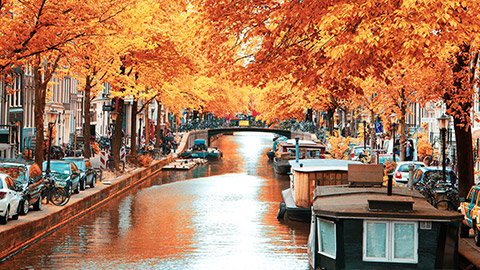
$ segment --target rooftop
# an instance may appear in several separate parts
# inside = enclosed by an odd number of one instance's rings
[[[362,164],[361,162],[357,161],[346,160],[328,159],[302,159],[297,162],[294,160],[290,160],[289,162],[293,170],[302,172],[325,171],[348,171],[348,164]]]
[[[387,218],[404,219],[448,221],[456,220],[460,220],[464,217],[458,212],[441,210],[435,208],[427,202],[419,192],[402,187],[393,187],[392,192],[393,196],[374,196],[377,195],[386,195],[387,191],[386,187],[360,187],[338,186],[320,186],[315,189],[314,197],[313,210],[316,215],[340,218],[360,219],[367,218]],[[368,200],[374,198],[378,201],[384,200],[388,203],[395,199],[401,202],[403,201],[412,203],[413,211],[400,211],[370,210]]]

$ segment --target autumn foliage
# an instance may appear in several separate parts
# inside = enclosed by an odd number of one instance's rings
[[[350,144],[356,140],[350,137],[345,138],[340,136],[329,136],[327,143],[328,143],[330,147],[328,153],[330,158],[335,159],[349,159],[350,157]]]
[[[140,164],[144,167],[146,167],[150,165],[153,160],[153,158],[149,155],[142,155],[138,157],[138,160],[139,164]]]

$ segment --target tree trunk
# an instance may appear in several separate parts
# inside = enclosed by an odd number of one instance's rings
[[[147,105],[145,109],[145,147],[147,147],[150,142],[150,133],[149,126],[150,128],[149,121],[149,117],[148,113],[149,109],[149,106]]]
[[[473,157],[472,134],[468,116],[464,116],[467,112],[470,113],[472,106],[472,99],[461,98],[464,91],[463,74],[457,75],[465,70],[470,64],[470,46],[463,44],[465,45],[460,46],[461,51],[458,52],[455,58],[456,62],[452,69],[454,76],[454,83],[455,89],[453,93],[446,92],[443,97],[449,114],[453,116],[455,133],[457,148],[457,157],[461,158],[462,162],[457,162],[458,166],[458,177],[459,197],[467,197],[469,190],[474,184],[474,164]],[[475,73],[473,68],[470,75],[470,83],[472,83]],[[478,54],[475,55],[473,60],[476,64],[477,60]],[[468,85],[465,87],[473,87]]]
[[[330,135],[333,135],[334,133],[334,114],[335,110],[330,108],[327,111],[327,120],[328,128]]]
[[[155,148],[160,148],[161,137],[162,133],[161,127],[162,121],[161,122],[162,115],[160,107],[161,106],[160,102],[157,101],[157,125],[155,134],[156,136]]]
[[[84,135],[83,133],[84,139],[84,156],[85,158],[89,158],[91,157],[90,146],[90,102],[91,82],[91,78],[87,74],[86,78],[86,82],[84,92],[84,110],[83,108],[84,116]]]
[[[122,126],[123,128],[124,106],[124,99],[122,98],[118,98],[117,103],[117,110],[118,114],[117,119],[116,119],[114,128],[115,128],[114,134],[113,147],[113,154],[114,168],[115,172],[120,170],[119,164],[120,166],[120,154],[121,144],[123,137]]]
[[[131,150],[130,155],[136,155],[137,139],[137,130],[136,124],[137,112],[138,102],[137,100],[133,100],[131,118],[131,143],[130,141]]]
[[[461,158],[461,162],[457,162],[458,168],[458,177],[459,197],[466,197],[470,189],[474,184],[474,167],[473,152],[472,137],[471,128],[465,129],[462,124],[457,117],[454,117],[454,123],[455,133],[457,148],[457,156]]]
[[[41,64],[41,59],[40,55],[36,55],[36,63],[33,68],[34,69],[35,93],[35,107],[34,111],[35,115],[35,132],[36,136],[35,157],[35,162],[43,169],[44,153],[44,117],[45,113],[46,93],[46,87],[47,85],[42,82],[42,75],[40,71]]]
[[[407,111],[404,94],[404,90],[402,87],[400,98],[401,96],[400,111],[400,121],[399,125],[400,125],[399,141],[400,159],[401,161],[405,161],[406,155],[406,143],[405,145],[407,129],[406,128],[406,109]]]

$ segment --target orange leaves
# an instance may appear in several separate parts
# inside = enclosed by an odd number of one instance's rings
[[[349,152],[350,154],[350,144],[355,140],[349,137],[345,138],[344,138],[340,136],[329,136],[328,139],[328,144],[330,147],[328,151],[328,153],[332,159],[349,159],[350,157]]]

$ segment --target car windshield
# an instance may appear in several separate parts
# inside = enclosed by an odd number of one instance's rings
[[[353,151],[355,155],[358,155],[363,152],[364,148],[363,147],[361,148],[354,148]],[[370,149],[369,147],[366,148],[368,152]]]
[[[85,171],[86,169],[84,160],[76,159],[68,160],[67,158],[66,160],[74,163],[80,171]]]
[[[15,181],[20,181],[21,183],[25,183],[27,180],[25,176],[26,168],[19,166],[14,166],[3,164],[4,165],[0,165],[0,172],[8,175]]]
[[[443,180],[443,174],[442,170],[430,170],[432,171],[427,171],[424,173],[424,177],[423,181],[427,181],[431,180],[437,182],[435,181],[439,181]],[[456,180],[456,178],[455,174],[451,171],[447,171],[446,174],[446,180],[451,182]]]
[[[385,164],[387,160],[388,161],[392,161],[392,157],[391,155],[389,156],[380,156],[379,158],[379,162],[377,163],[381,164]],[[395,157],[396,161],[399,161],[399,157],[397,156]]]
[[[51,162],[50,165],[50,171],[56,173],[64,174],[68,174],[69,176],[70,172],[71,166],[69,162]],[[44,162],[43,165],[43,171],[45,171],[47,166],[47,162]]]
[[[409,172],[409,168],[408,168],[410,164],[403,164],[399,166],[398,171],[401,172]],[[424,166],[423,164],[414,164],[414,166],[415,166],[413,170],[415,170],[421,167],[425,167]]]

